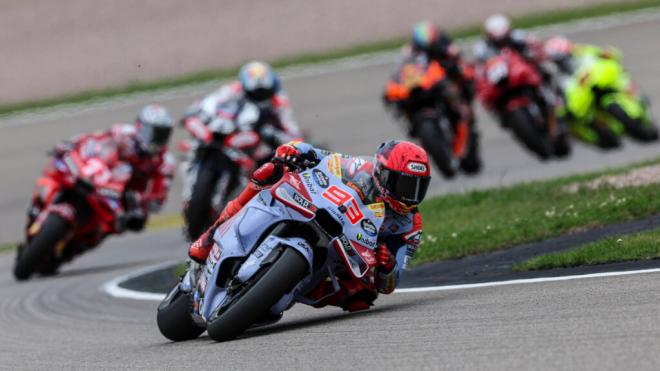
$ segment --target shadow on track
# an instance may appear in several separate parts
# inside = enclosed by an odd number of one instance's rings
[[[308,318],[299,319],[291,321],[286,321],[262,327],[249,330],[238,338],[229,343],[235,343],[254,338],[271,335],[279,335],[287,332],[292,331],[339,323],[348,320],[352,320],[367,316],[390,313],[407,310],[413,310],[417,307],[421,307],[434,305],[440,302],[452,300],[452,298],[460,294],[457,292],[444,292],[438,295],[413,298],[407,301],[389,304],[379,304],[377,300],[375,305],[372,309],[352,313],[344,312],[337,308],[332,308],[338,311],[316,316],[312,315]],[[212,340],[205,334],[194,340],[182,342],[171,342],[165,341],[159,344],[154,344],[148,347],[173,346],[183,346],[184,344],[205,345],[216,345],[221,344]],[[465,292],[459,295],[465,296]]]

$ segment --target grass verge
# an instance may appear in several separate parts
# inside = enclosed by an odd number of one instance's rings
[[[431,199],[421,204],[421,211],[424,218],[425,236],[414,262],[419,263],[456,258],[484,253],[589,228],[648,216],[660,213],[660,200],[657,196],[660,186],[656,184],[623,188],[605,186],[595,189],[580,187],[576,193],[567,192],[565,187],[570,184],[586,182],[604,175],[624,174],[632,169],[659,163],[658,159],[653,161],[618,169],[546,181],[532,182],[504,188],[478,191],[460,195],[450,195]]]
[[[79,93],[57,97],[23,102],[0,105],[0,115],[7,115],[40,108],[46,108],[64,104],[74,104],[109,98],[134,93],[152,91],[192,84],[233,77],[238,73],[238,66],[229,68],[210,70],[169,78],[152,81],[137,81],[123,86],[84,91]],[[532,14],[528,16],[516,18],[512,21],[516,27],[525,28],[540,26],[586,18],[590,18],[618,13],[654,8],[660,6],[660,0],[636,0],[556,11]],[[353,46],[328,52],[303,54],[271,61],[274,67],[279,68],[295,65],[315,63],[371,53],[397,49],[408,37],[401,37],[393,39]],[[480,26],[475,25],[468,27],[452,30],[453,35],[458,38],[474,36],[480,32]]]
[[[9,252],[13,251],[16,248],[17,244],[18,243],[4,243],[0,244],[0,253]]]
[[[562,252],[548,254],[534,258],[513,267],[514,271],[524,271],[571,267],[619,262],[655,259],[660,258],[660,229],[619,237],[615,237],[584,245],[573,250]]]

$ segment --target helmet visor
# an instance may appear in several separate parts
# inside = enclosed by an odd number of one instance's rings
[[[257,88],[246,92],[247,96],[252,100],[258,102],[265,101],[270,99],[274,97],[275,92],[273,89],[263,88]]]
[[[172,128],[168,126],[162,126],[144,125],[143,123],[141,130],[141,138],[146,150],[151,153],[156,153],[161,151],[167,144],[169,140],[171,134]]]
[[[385,168],[380,171],[379,177],[382,185],[389,191],[391,196],[397,200],[408,205],[417,205],[424,199],[430,183],[430,177],[426,177],[414,176],[398,172],[391,171]]]

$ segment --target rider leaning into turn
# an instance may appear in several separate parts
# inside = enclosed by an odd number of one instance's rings
[[[375,290],[381,293],[388,294],[392,292],[398,283],[401,271],[406,268],[408,262],[415,252],[421,240],[422,230],[422,218],[416,206],[424,199],[430,180],[430,165],[425,151],[415,144],[404,141],[391,141],[381,144],[372,161],[358,157],[336,154],[315,148],[307,143],[293,142],[278,147],[273,161],[265,164],[255,171],[249,184],[238,197],[228,204],[216,222],[196,241],[189,247],[189,257],[197,263],[204,264],[214,243],[213,236],[216,229],[224,222],[236,214],[259,192],[270,187],[280,180],[286,167],[312,167],[326,156],[333,155],[341,157],[341,174],[344,182],[358,193],[365,204],[380,204],[384,214],[384,220],[378,235],[378,245],[375,250],[378,264],[375,279]],[[351,281],[341,282],[342,289],[339,293],[324,300],[320,305],[336,305],[350,311],[367,309],[375,298],[362,295],[353,295]],[[309,295],[320,298],[332,291],[330,285],[322,284]]]
[[[423,63],[438,62],[444,71],[449,83],[446,87],[445,98],[448,107],[457,118],[458,122],[467,122],[471,133],[476,136],[476,130],[474,126],[474,116],[472,108],[472,104],[474,97],[474,75],[473,68],[462,59],[460,49],[447,33],[427,21],[423,21],[414,25],[410,42],[402,47],[401,59],[393,75],[397,79],[403,66],[411,62],[418,61]],[[395,104],[386,100],[386,105]]]
[[[262,62],[254,61],[246,64],[240,69],[238,80],[222,86],[216,91],[195,103],[187,110],[182,122],[183,126],[196,140],[209,144],[213,138],[213,133],[207,126],[216,118],[223,118],[234,122],[245,104],[249,102],[257,106],[260,111],[260,121],[267,121],[274,126],[276,130],[269,126],[259,133],[263,140],[274,148],[293,139],[301,137],[300,129],[293,116],[289,101],[281,86],[279,79],[270,66]],[[255,128],[233,128],[233,130],[253,129]]]
[[[83,161],[100,160],[107,166],[112,175],[109,184],[126,184],[121,194],[106,195],[111,198],[115,198],[120,202],[114,203],[115,225],[116,232],[120,233],[127,229],[136,231],[143,230],[149,213],[159,211],[165,202],[171,185],[175,164],[174,157],[166,150],[173,126],[173,121],[166,109],[159,105],[148,105],[141,110],[134,124],[114,124],[111,129],[77,136],[57,145],[53,152],[54,157],[62,157],[73,151],[77,152]],[[49,185],[41,185],[35,193],[29,210],[28,225],[31,225],[45,203],[44,197],[50,197]],[[87,249],[98,245],[106,236],[100,233],[90,236],[81,249]]]
[[[615,148],[619,146],[619,142],[608,138],[615,134],[608,133],[606,118],[597,115],[595,107],[605,95],[614,91],[638,94],[638,90],[623,67],[620,53],[615,47],[600,47],[595,45],[574,43],[562,36],[556,36],[547,40],[544,44],[544,53],[547,59],[556,66],[557,73],[565,98],[566,103],[560,113],[570,125],[571,132],[579,139],[586,142],[595,144],[602,148]],[[649,135],[643,138],[647,140],[656,140],[658,135],[649,130]]]

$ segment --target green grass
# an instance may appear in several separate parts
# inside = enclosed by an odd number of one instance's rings
[[[576,181],[582,182],[605,175],[622,173],[632,168],[659,162],[658,160],[614,170],[546,181],[532,182],[505,188],[477,191],[461,195],[451,195],[431,199],[421,205],[421,211],[424,218],[425,234],[424,240],[414,260],[416,264],[480,254],[529,242],[542,240],[550,237],[607,224],[644,217],[660,213],[659,184],[618,189],[603,187],[595,190],[581,189],[572,195],[561,188]]]
[[[660,258],[660,229],[619,237],[615,237],[584,245],[578,248],[568,251],[549,254],[537,257],[517,265],[513,269],[517,271],[542,270],[546,269],[571,267],[628,261],[647,260]]]
[[[203,71],[191,74],[151,81],[136,81],[123,86],[84,91],[79,93],[51,98],[0,105],[0,115],[6,115],[41,108],[46,108],[64,104],[72,104],[100,100],[123,95],[141,92],[146,92],[228,78],[235,76],[238,71],[237,67]],[[540,26],[561,22],[607,15],[623,12],[652,8],[660,6],[660,0],[639,0],[631,1],[534,14],[523,17],[515,18],[513,22],[515,26],[525,28]],[[382,51],[393,50],[399,47],[408,37],[404,36],[398,38],[348,47],[328,52],[303,54],[271,61],[274,67],[279,68],[294,65],[314,63]],[[480,31],[480,25],[475,25],[468,27],[452,30],[455,37],[460,38],[478,35]]]
[[[17,244],[14,242],[12,243],[4,243],[0,244],[0,253],[14,251],[14,248],[15,250]]]

